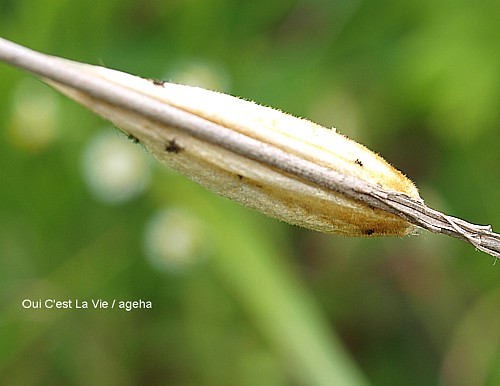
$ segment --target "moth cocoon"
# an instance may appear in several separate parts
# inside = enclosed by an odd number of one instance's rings
[[[129,135],[136,139],[163,163],[187,176],[210,190],[286,222],[323,232],[329,232],[350,236],[377,236],[386,235],[403,236],[413,232],[414,226],[400,217],[271,167],[194,137],[179,129],[162,125],[135,112],[103,102],[80,91],[51,81],[46,81],[56,88],[111,121]],[[345,176],[366,182],[371,185],[402,193],[419,200],[419,195],[415,186],[410,180],[375,153],[331,129],[326,128],[305,119],[297,118],[277,110],[228,95],[195,87],[151,81],[121,72],[101,67],[68,62],[86,72],[200,117],[314,163],[333,170]]]

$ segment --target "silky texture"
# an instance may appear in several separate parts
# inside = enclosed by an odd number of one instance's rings
[[[144,146],[157,158],[166,165],[182,173],[210,190],[286,222],[318,231],[335,233],[350,236],[379,236],[384,235],[403,236],[413,232],[414,226],[397,216],[333,191],[325,189],[229,151],[192,137],[177,129],[161,125],[131,112],[97,101],[85,94],[48,80],[57,89],[109,120]],[[283,150],[340,173],[386,189],[404,193],[413,198],[419,199],[418,191],[411,181],[374,152],[338,133],[333,129],[328,129],[307,120],[291,116],[280,111],[228,95],[195,87],[151,81],[121,72],[101,67],[72,63],[85,71],[163,102]]]
[[[361,145],[306,120],[295,118],[272,109],[226,95],[196,88],[142,79],[125,73],[42,54],[0,38],[0,60],[33,73],[96,112],[116,123],[134,143],[142,142],[158,159],[214,191],[283,220],[316,230],[354,236],[401,235],[410,234],[416,227],[451,236],[469,243],[479,250],[500,259],[500,234],[494,233],[491,226],[473,224],[430,208],[421,200],[415,187],[407,178],[382,159]]]

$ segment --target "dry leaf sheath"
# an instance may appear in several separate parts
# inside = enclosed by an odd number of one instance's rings
[[[413,233],[415,226],[458,238],[495,257],[500,257],[500,235],[493,233],[490,226],[475,225],[441,213],[426,206],[412,182],[380,157],[363,146],[337,133],[306,120],[297,118],[273,109],[227,95],[198,88],[148,80],[106,68],[84,64],[38,53],[0,38],[0,59],[37,75],[52,86],[110,121],[143,145],[162,162],[186,175],[211,190],[279,219],[311,229],[353,236],[407,235]]]

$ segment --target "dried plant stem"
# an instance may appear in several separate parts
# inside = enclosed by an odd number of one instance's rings
[[[446,215],[427,206],[423,201],[414,199],[402,193],[383,189],[360,180],[339,173],[287,152],[275,146],[262,142],[193,114],[161,102],[149,96],[86,72],[75,66],[69,61],[36,52],[0,38],[0,60],[62,85],[75,89],[101,102],[130,111],[157,123],[178,129],[198,139],[225,149],[244,157],[253,160],[299,179],[339,193],[363,202],[371,206],[394,214],[415,225],[435,233],[445,234],[470,243],[480,250],[496,258],[500,258],[500,235],[492,231],[491,227],[472,224],[460,219]]]

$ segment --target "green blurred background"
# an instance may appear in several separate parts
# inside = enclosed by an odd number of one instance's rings
[[[0,383],[5,384],[333,385],[338,384],[407,385],[500,385],[500,292],[498,268],[490,257],[459,241],[421,231],[419,236],[402,239],[351,239],[316,233],[280,223],[214,195],[156,163],[139,145],[132,144],[111,125],[23,73],[0,63]],[[0,36],[41,51],[93,64],[99,64],[147,77],[195,84],[248,98],[333,127],[375,150],[414,180],[428,204],[454,216],[500,229],[500,105],[500,2],[410,0],[406,1],[214,1],[186,0],[166,1],[0,0]],[[148,300],[153,309],[23,309],[22,300]]]

